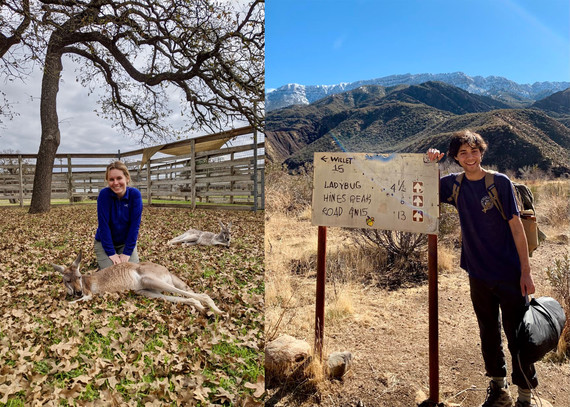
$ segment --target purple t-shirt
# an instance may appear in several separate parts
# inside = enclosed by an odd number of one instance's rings
[[[471,277],[487,281],[519,281],[521,274],[520,260],[509,224],[504,220],[499,211],[493,204],[485,186],[485,177],[477,181],[471,181],[464,177],[460,187],[457,205],[460,220],[462,235],[461,267],[467,271]],[[513,215],[519,215],[511,182],[504,174],[496,173],[493,178],[503,209],[508,220],[512,219]],[[452,187],[458,174],[451,174],[440,178],[440,202],[456,204],[447,200],[452,195]]]

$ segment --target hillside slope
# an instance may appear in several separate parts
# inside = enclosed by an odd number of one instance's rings
[[[488,97],[471,94],[461,89],[439,82],[427,82],[421,85],[389,87],[367,86],[325,98],[307,106],[297,106],[270,112],[267,117],[266,135],[268,139],[267,158],[271,162],[286,163],[291,169],[312,161],[313,153],[318,151],[393,152],[423,152],[430,145],[446,151],[449,134],[462,129],[469,128],[482,134],[492,147],[485,158],[485,163],[496,165],[501,170],[516,170],[525,166],[537,166],[544,170],[551,170],[557,175],[570,172],[570,129],[537,106],[531,109],[508,109],[505,104]]]

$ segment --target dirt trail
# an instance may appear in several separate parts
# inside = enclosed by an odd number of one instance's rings
[[[352,291],[354,314],[341,323],[330,327],[325,326],[325,353],[348,350],[352,352],[355,360],[353,368],[341,382],[326,383],[319,397],[321,406],[364,406],[407,407],[416,406],[429,391],[428,352],[428,303],[427,284],[419,287],[390,291],[373,288]],[[469,407],[479,406],[484,398],[489,379],[485,378],[477,324],[472,308],[466,274],[455,265],[453,270],[439,276],[440,395],[440,399],[450,405]],[[560,365],[549,362],[538,362],[537,369],[540,385],[538,391],[541,397],[551,402],[554,407],[570,407],[570,367],[568,363]],[[530,262],[537,288],[537,296],[551,295],[545,274],[545,268],[568,252],[568,245],[546,242],[535,253]],[[315,397],[293,400],[287,396],[270,405],[316,405]],[[511,390],[516,395],[516,385]],[[509,358],[509,376],[511,371]]]

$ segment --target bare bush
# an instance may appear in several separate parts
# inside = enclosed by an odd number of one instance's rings
[[[442,240],[446,240],[453,241],[455,246],[455,243],[460,241],[460,226],[458,213],[455,207],[451,205],[440,205],[439,230],[439,238]]]
[[[313,178],[313,169],[311,164],[306,164],[293,173],[289,173],[286,167],[274,166],[268,166],[266,173],[266,205],[268,213],[282,213],[291,214],[296,216],[303,212],[306,208],[311,206],[312,200]]]
[[[562,302],[566,315],[570,317],[570,257],[566,255],[561,259],[556,259],[553,267],[548,267],[546,273],[557,298]],[[563,358],[566,359],[570,357],[570,324],[567,322],[561,337],[558,348],[558,355]]]
[[[554,197],[550,200],[550,204],[545,208],[543,214],[543,218],[547,224],[551,225],[560,226],[565,226],[569,224],[570,208],[570,201],[566,197],[557,196],[559,197]]]
[[[540,168],[535,164],[531,166],[528,165],[523,167],[518,170],[519,178],[526,181],[531,180],[543,180],[551,178],[545,171]]]
[[[379,285],[390,289],[394,289],[416,284],[426,280],[427,276],[426,270],[425,257],[427,239],[427,235],[398,231],[391,231],[371,229],[356,229],[354,232],[355,240],[362,246],[368,245],[376,249],[375,251],[379,259],[384,258],[384,267],[379,267],[376,271],[375,277]]]
[[[387,264],[385,251],[369,244],[347,244],[342,248],[334,250],[329,250],[326,256],[326,274],[327,282],[332,283],[335,296],[339,295],[338,291],[340,287],[354,283],[364,283],[374,279],[377,271],[386,267]],[[317,256],[314,252],[292,260],[288,264],[288,268],[293,275],[315,278],[317,269]]]

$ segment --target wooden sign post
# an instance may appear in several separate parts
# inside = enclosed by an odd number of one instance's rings
[[[439,403],[438,352],[437,273],[437,236],[439,224],[439,173],[437,164],[426,159],[425,154],[387,154],[341,153],[314,153],[314,179],[312,209],[312,224],[319,226],[318,243],[317,284],[315,322],[315,352],[321,360],[324,334],[324,308],[326,272],[325,267],[326,243],[326,226],[391,230],[428,234],[429,306],[429,342],[430,400]]]

